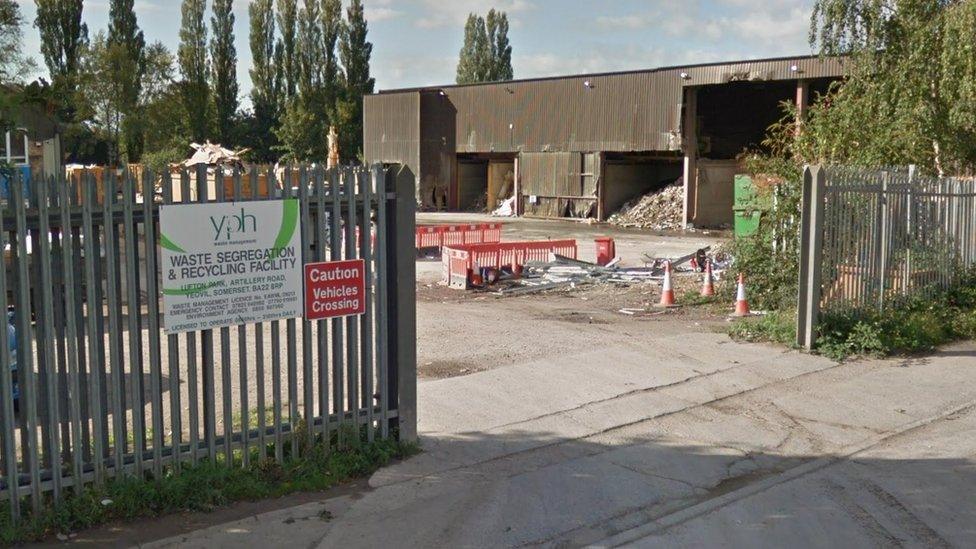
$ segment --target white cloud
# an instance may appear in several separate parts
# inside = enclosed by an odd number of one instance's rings
[[[387,7],[372,7],[368,5],[365,7],[367,21],[372,22],[376,22],[395,19],[403,15],[403,12]]]
[[[687,39],[690,35],[699,38],[703,37],[713,41],[719,40],[723,35],[722,27],[717,21],[700,12],[697,6],[693,2],[679,5],[666,7],[643,13],[635,13],[613,16],[597,16],[596,21],[597,27],[604,31],[633,31],[651,29],[661,32],[673,37]]]
[[[805,43],[809,24],[809,12],[799,8],[795,8],[786,13],[786,18],[775,18],[769,12],[753,13],[746,17],[725,20],[724,24],[730,27],[741,37],[745,39],[760,41],[765,45],[782,45],[786,43]]]
[[[515,16],[519,13],[534,9],[535,5],[528,0],[497,0],[490,6],[486,6],[484,0],[420,0],[420,13],[415,21],[415,25],[420,28],[429,29],[444,27],[455,27],[464,23],[470,13],[477,13],[483,15],[492,7],[497,10],[506,12],[513,27],[519,25]]]
[[[597,26],[604,30],[623,29],[633,30],[646,28],[651,26],[653,21],[652,17],[636,14],[616,16],[598,16],[596,20]]]
[[[444,56],[390,56],[374,57],[371,68],[372,72],[377,77],[377,89],[393,89],[398,88],[448,84],[454,81],[457,56],[448,55]]]

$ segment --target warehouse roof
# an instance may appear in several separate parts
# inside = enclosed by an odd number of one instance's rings
[[[788,65],[791,78],[807,78],[838,77],[843,75],[846,58],[840,56],[798,55],[791,56],[668,66],[653,68],[551,76],[467,84],[451,84],[379,90],[376,95],[459,88],[466,88],[504,84],[517,84],[569,79],[592,78],[685,71],[693,71],[700,74],[712,76],[706,81],[695,81],[694,75],[689,73],[688,85],[715,84],[724,82],[716,76],[722,69],[736,67],[740,70],[759,69],[768,69],[778,65]],[[734,77],[723,81],[737,80]],[[771,79],[780,79],[772,75]]]

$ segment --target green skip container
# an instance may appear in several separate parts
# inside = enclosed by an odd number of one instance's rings
[[[734,227],[734,234],[736,238],[753,236],[757,232],[763,215],[771,209],[771,202],[769,198],[758,191],[751,176],[743,174],[737,174],[734,179],[734,201],[733,205]]]

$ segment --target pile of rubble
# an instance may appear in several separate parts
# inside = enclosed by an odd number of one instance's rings
[[[683,205],[684,195],[682,178],[673,183],[630,201],[622,206],[620,210],[609,217],[608,222],[617,226],[656,230],[678,230],[682,228],[683,218]]]
[[[232,168],[244,172],[244,163],[241,156],[250,149],[243,149],[236,151],[225,148],[220,145],[207,141],[203,144],[193,143],[189,144],[195,151],[190,157],[182,162],[183,166],[191,168],[201,164],[208,166],[210,169],[219,165],[229,172]]]

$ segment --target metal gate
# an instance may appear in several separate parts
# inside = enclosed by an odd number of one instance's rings
[[[10,185],[11,196],[0,208],[5,267],[0,274],[0,307],[8,309],[9,327],[0,330],[0,498],[7,501],[16,520],[26,497],[37,510],[48,492],[57,500],[66,492],[119,475],[157,475],[206,458],[247,467],[252,459],[289,459],[318,441],[342,445],[348,437],[416,439],[416,404],[414,175],[403,167],[344,168],[336,171],[303,165],[276,175],[269,169],[224,172],[200,166],[192,173],[184,170],[160,175],[107,172],[35,177],[27,196],[20,182]],[[302,262],[362,258],[366,265],[366,313],[358,317],[312,321],[297,318],[171,335],[161,331],[159,221],[160,205],[192,201],[197,203],[297,198],[300,203]]]

